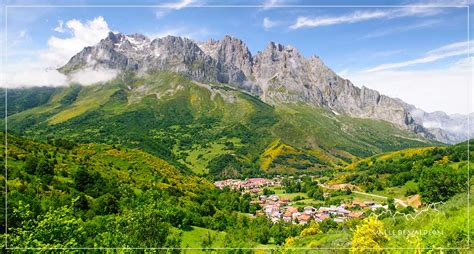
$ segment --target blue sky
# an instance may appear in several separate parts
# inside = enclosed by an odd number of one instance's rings
[[[59,4],[94,5],[110,5],[112,1],[4,1],[9,7],[2,10],[2,34],[7,20],[7,51],[2,53],[8,60],[5,70],[9,86],[17,86],[24,81],[18,70],[27,66],[40,69],[53,69],[64,62],[82,47],[96,42],[109,30],[126,34],[138,32],[153,37],[161,37],[169,34],[189,37],[196,40],[218,39],[228,34],[242,39],[254,54],[265,47],[269,41],[296,46],[304,56],[317,55],[331,68],[344,77],[352,80],[355,85],[371,87],[391,96],[397,97],[428,111],[442,110],[451,113],[468,113],[470,104],[468,94],[471,65],[467,53],[468,9],[469,1],[419,1],[415,2],[373,1],[357,1],[358,7],[340,7],[344,5],[355,5],[354,1],[290,1],[286,0],[242,1],[234,2],[228,1],[180,0],[166,2],[132,1],[119,0],[113,3],[127,5],[166,5],[166,7],[89,8],[81,7],[68,8],[62,7],[50,7],[32,8],[24,5],[55,5]],[[49,75],[38,73],[45,80],[31,78],[31,73],[25,80],[25,85],[39,85],[48,81]],[[363,7],[369,5],[388,5],[396,7]],[[210,7],[218,4],[235,6],[231,7]],[[310,4],[320,6],[284,7],[290,5],[301,6]],[[259,7],[242,7],[251,4]],[[448,5],[459,7],[444,7]]]

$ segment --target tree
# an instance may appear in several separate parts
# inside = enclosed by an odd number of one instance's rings
[[[405,207],[400,211],[405,214],[409,214],[415,212],[415,210],[412,206],[409,206]]]
[[[30,174],[34,174],[36,170],[38,162],[38,158],[37,157],[32,155],[28,155],[25,162],[25,166],[24,167],[26,172]]]
[[[50,161],[45,158],[41,158],[38,162],[36,168],[36,174],[41,175],[39,176],[53,175],[54,173],[54,166]]]
[[[382,252],[383,248],[383,244],[389,240],[389,238],[385,231],[383,222],[379,220],[375,216],[371,216],[363,220],[362,224],[357,226],[352,238],[352,249],[351,247],[353,253],[363,253],[369,251],[378,252]]]
[[[181,231],[173,228],[168,222],[164,222],[162,216],[163,211],[155,204],[145,204],[134,208],[125,210],[119,215],[114,216],[114,220],[108,230],[102,232],[97,236],[95,241],[100,243],[101,246],[109,247],[126,246],[140,248],[173,247],[179,247],[180,243],[180,239],[179,235]]]
[[[270,238],[270,227],[271,223],[266,217],[262,216],[259,216],[252,221],[253,225],[254,226],[250,229],[255,233],[255,240],[260,243],[262,244],[266,244],[269,242]]]
[[[205,200],[202,204],[200,208],[200,211],[201,215],[206,216],[213,216],[215,214],[216,210],[215,206],[214,206],[210,200]]]
[[[446,201],[455,194],[465,191],[467,186],[467,167],[461,167],[457,169],[444,165],[436,165],[430,168],[426,167],[422,171],[419,184],[419,188],[420,192],[423,202],[430,203],[442,201]]]
[[[100,196],[102,197],[97,198],[94,204],[93,209],[96,215],[104,215],[116,213],[118,210],[118,202],[116,198],[112,195],[108,193],[107,194]]]
[[[284,243],[287,237],[286,231],[283,225],[283,223],[279,222],[274,224],[273,225],[270,229],[270,233],[271,235],[274,239],[275,243],[280,245]]]
[[[330,230],[332,229],[336,229],[338,226],[338,224],[333,220],[329,218],[324,220],[320,223],[320,228],[322,232],[326,233]]]
[[[211,247],[215,239],[214,238],[211,233],[211,231],[207,231],[206,235],[202,237],[202,241],[201,246],[203,249],[206,249]]]
[[[396,210],[395,201],[393,197],[389,197],[387,200],[388,208],[390,211],[395,212]]]
[[[76,189],[82,192],[84,192],[88,187],[94,183],[94,179],[91,177],[89,173],[85,168],[81,167],[80,167],[73,176],[74,181],[75,183]]]
[[[266,196],[270,195],[275,194],[275,191],[272,190],[267,188],[264,188],[263,191],[263,195],[268,195]]]
[[[307,192],[308,196],[316,200],[324,200],[324,192],[320,186],[311,186]]]
[[[305,236],[315,235],[320,232],[320,229],[318,224],[314,221],[312,221],[309,226],[301,231],[300,236],[304,237]]]
[[[83,246],[84,240],[84,229],[82,220],[75,217],[73,209],[71,207],[65,206],[55,210],[50,210],[36,219],[32,217],[29,204],[24,204],[20,201],[17,208],[16,206],[13,212],[15,216],[22,219],[20,227],[12,229],[11,236],[9,238],[11,246],[20,247],[46,247],[50,248],[59,247],[79,247]]]
[[[242,167],[243,167],[242,163],[233,155],[229,154],[224,154],[216,157],[209,161],[208,166],[210,176],[211,175],[217,177],[227,178],[228,177],[235,177],[238,173],[242,171]]]
[[[74,208],[82,210],[86,211],[85,210],[89,209],[89,204],[87,198],[84,194],[80,194],[80,195],[74,203],[74,205],[73,203]]]

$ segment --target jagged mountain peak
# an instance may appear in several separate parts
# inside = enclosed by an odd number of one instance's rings
[[[101,40],[99,44],[102,43],[110,41],[111,42],[116,43],[118,42],[125,37],[125,35],[121,33],[115,33],[111,31],[110,31],[107,36],[107,37]]]
[[[200,82],[221,82],[256,95],[269,104],[302,103],[324,108],[337,114],[346,114],[353,117],[378,119],[390,122],[401,128],[410,130],[425,137],[434,138],[440,134],[433,135],[424,124],[423,118],[414,116],[414,107],[398,99],[382,95],[376,91],[363,86],[360,88],[354,85],[350,81],[339,76],[324,63],[321,58],[315,55],[306,58],[298,49],[290,45],[284,45],[270,41],[264,49],[253,56],[243,40],[226,34],[221,40],[210,39],[204,42],[198,42],[181,36],[168,36],[151,40],[146,36],[139,34],[126,35],[112,32],[96,45],[85,48],[77,54],[64,66],[59,69],[62,73],[69,73],[86,68],[95,69],[131,70],[140,73],[165,70],[178,73]]]
[[[268,50],[282,52],[286,51],[287,52],[294,52],[298,54],[300,54],[299,53],[298,49],[291,45],[285,45],[278,43],[272,42],[274,41],[269,41],[265,50]]]
[[[142,34],[138,33],[134,33],[126,35],[122,33],[109,31],[109,32],[106,38],[102,39],[105,40],[110,40],[116,42],[121,41],[119,40],[134,38],[132,39],[145,40],[150,40],[150,38]]]
[[[150,39],[146,36],[142,34],[138,33],[134,33],[129,35],[128,36],[128,37],[141,40],[148,40]]]
[[[227,34],[228,35],[224,35],[224,37],[220,40],[222,41],[226,41],[235,42],[239,44],[245,44],[241,39]]]

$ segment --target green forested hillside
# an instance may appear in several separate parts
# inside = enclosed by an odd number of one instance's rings
[[[207,231],[219,236],[219,242],[214,242],[216,236],[201,239],[192,243],[194,247],[219,247],[244,245],[250,247],[266,241],[274,234],[284,234],[279,238],[280,244],[286,237],[299,233],[300,226],[287,225],[262,239],[256,234],[242,234],[258,228],[268,233],[272,226],[265,217],[252,221],[246,213],[254,212],[256,207],[250,204],[250,196],[227,190],[219,190],[206,180],[180,170],[160,159],[142,151],[107,145],[78,145],[61,140],[50,140],[48,144],[9,135],[8,140],[8,246],[13,247],[63,248],[68,247],[177,247],[189,245],[190,237],[199,238],[194,231]],[[5,231],[6,224],[2,221],[0,230]],[[3,155],[6,146],[1,145]],[[6,196],[2,192],[2,203]],[[233,231],[241,233],[224,234]],[[6,214],[2,208],[2,218]],[[3,157],[1,163],[5,162]]]
[[[474,208],[472,196],[472,191],[470,197],[471,199],[469,203],[467,192],[456,195],[444,204],[439,204],[433,209],[426,208],[404,216],[400,215],[392,217],[390,213],[378,217],[373,216],[363,220],[346,220],[345,222],[328,227],[326,223],[320,223],[311,234],[303,234],[287,239],[285,246],[287,252],[296,253],[301,250],[292,250],[292,248],[348,249],[339,251],[346,253],[366,253],[410,253],[414,252],[427,253],[439,252],[470,253],[468,235],[474,233],[473,228],[468,226],[474,222],[468,211]]]
[[[381,222],[352,219],[338,224],[328,220],[320,224],[298,225],[283,222],[273,223],[264,216],[250,217],[245,213],[254,213],[258,206],[250,204],[251,197],[228,189],[218,190],[209,182],[184,169],[179,169],[163,160],[145,152],[116,145],[78,144],[59,139],[50,139],[46,144],[8,134],[8,238],[10,247],[32,247],[47,248],[62,247],[192,247],[196,248],[221,247],[245,247],[284,248],[288,251],[292,248],[352,248],[360,240],[355,232],[358,227],[384,226],[389,238],[378,239],[375,246],[387,248],[403,245],[420,248],[461,247],[466,245],[467,202],[466,187],[447,193],[446,203],[437,203],[437,210],[422,208],[416,211],[399,207],[395,209],[418,219],[408,220],[402,216],[392,217],[387,214],[378,218]],[[440,150],[433,157],[441,154],[440,161],[447,157],[451,164],[458,160],[462,163],[465,159],[461,149],[466,148],[465,143],[447,148],[429,148],[424,151]],[[441,181],[456,181],[456,175],[429,175],[434,187],[438,186],[436,193],[442,194]],[[380,159],[405,155],[405,151],[377,156]],[[397,232],[413,232],[409,238]],[[2,222],[0,230],[5,230],[6,225]],[[4,154],[6,146],[0,145]],[[5,163],[3,155],[0,162]],[[425,234],[419,232],[435,232]]]
[[[129,73],[105,84],[90,86],[73,86],[57,89],[50,95],[35,101],[34,105],[23,105],[20,100],[9,100],[9,108],[15,111],[9,115],[9,131],[22,135],[43,140],[53,137],[84,143],[120,144],[130,148],[139,148],[151,153],[181,168],[188,168],[199,174],[211,173],[214,177],[227,177],[258,174],[262,168],[265,173],[280,172],[300,172],[318,170],[346,164],[356,157],[366,157],[377,153],[405,148],[432,145],[429,141],[423,140],[414,134],[401,130],[387,122],[336,115],[322,109],[294,104],[271,106],[252,96],[220,84],[199,84],[172,73],[162,72],[140,77]],[[275,141],[297,152],[288,154],[273,152]],[[27,90],[16,90],[13,94],[18,97],[32,92]]]
[[[470,247],[468,235],[474,232],[468,225],[474,221],[469,215],[469,210],[473,208],[471,184],[468,171],[472,166],[472,157],[474,150],[465,142],[452,146],[413,148],[380,154],[362,159],[334,172],[324,187],[336,183],[350,183],[357,196],[345,195],[341,201],[348,203],[363,198],[377,197],[381,203],[387,205],[387,209],[364,210],[364,219],[348,219],[341,223],[330,223],[326,221],[313,225],[310,233],[304,233],[287,239],[284,247],[287,252],[298,252],[294,248],[345,248],[354,253],[364,253],[373,251],[379,253],[397,251],[403,247],[410,253],[416,249],[423,253],[452,249],[456,252],[467,253]]]
[[[0,95],[5,103],[5,97],[6,97],[8,104],[8,109],[7,113],[10,115],[32,108],[37,107],[46,103],[53,97],[51,96],[63,88],[45,87],[34,87],[26,89],[3,89],[0,91]],[[5,108],[6,104],[2,103],[0,106],[0,117],[3,118],[5,117]],[[4,96],[6,94],[9,96]]]
[[[445,201],[455,194],[463,191],[467,191],[469,184],[468,180],[469,158],[472,166],[472,157],[474,154],[474,149],[466,141],[457,145],[442,147],[411,148],[393,152],[385,153],[360,160],[347,166],[338,177],[339,180],[357,185],[370,192],[375,191],[399,190],[401,195],[408,196],[419,193],[423,202],[430,203],[441,201]]]

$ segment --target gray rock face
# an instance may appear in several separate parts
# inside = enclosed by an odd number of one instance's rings
[[[474,113],[467,115],[455,114],[449,115],[443,112],[438,111],[430,113],[424,111],[413,106],[409,105],[410,107],[410,112],[413,116],[416,121],[420,123],[424,128],[428,129],[430,133],[434,134],[435,139],[445,143],[452,144],[458,143],[466,140],[470,138],[474,137],[474,128],[469,125],[469,119],[474,119]]]
[[[152,40],[140,34],[124,35],[119,33],[115,34],[111,32],[108,37],[102,40],[96,46],[86,48],[71,58],[67,64],[58,70],[64,73],[69,74],[81,69],[98,69],[129,70],[141,72],[160,71],[166,70],[182,74],[192,79],[202,82],[219,82],[240,85],[244,83],[246,79],[245,76],[241,70],[225,63],[220,63],[202,51],[200,47],[193,41],[186,38],[171,36]]]
[[[202,42],[198,43],[199,47],[208,55],[212,57],[221,67],[220,73],[224,76],[221,80],[225,80],[225,77],[234,77],[240,81],[238,82],[231,82],[225,81],[222,83],[228,83],[239,89],[244,90],[257,95],[261,94],[261,87],[253,81],[252,68],[252,55],[244,42],[239,39],[226,35],[222,40],[215,40],[211,39],[206,42]]]
[[[168,36],[163,38],[153,40],[150,45],[150,52],[141,63],[142,65],[140,69],[142,71],[160,71],[165,70],[183,74],[201,82],[214,82],[218,81],[218,69],[216,68],[217,62],[207,55],[192,41],[186,38]]]
[[[232,66],[236,68],[232,71],[241,71],[247,77],[252,77],[252,57],[250,52],[244,42],[239,39],[227,35],[221,40],[210,40],[204,43],[198,43],[199,47],[208,55],[217,60],[219,64],[223,65]]]
[[[131,70],[141,73],[166,70],[178,73],[200,82],[221,82],[256,95],[266,102],[277,106],[283,103],[304,103],[329,110],[336,114],[346,114],[354,117],[384,120],[428,138],[450,143],[457,142],[466,139],[467,135],[452,130],[459,127],[464,128],[465,117],[460,117],[453,123],[454,116],[436,116],[425,112],[421,114],[412,106],[400,100],[383,95],[372,89],[356,87],[348,80],[342,78],[325,65],[319,57],[315,56],[307,58],[300,54],[296,48],[270,42],[264,50],[252,56],[244,42],[228,35],[221,39],[198,43],[186,38],[172,36],[151,40],[145,36],[138,34],[128,35],[109,33],[108,37],[102,40],[95,46],[87,47],[71,58],[69,62],[58,70],[67,74],[86,68],[95,69]],[[434,127],[430,124],[434,118],[439,124]]]
[[[87,68],[91,68],[96,69],[102,67],[108,69],[121,69],[127,67],[129,63],[129,59],[124,55],[115,50],[113,45],[121,39],[119,38],[112,33],[110,33],[108,37],[104,39],[98,44],[96,46],[83,48],[83,50],[71,58],[67,64],[59,69],[60,72],[66,73],[70,73],[74,71]]]
[[[346,114],[357,117],[384,120],[428,137],[432,137],[423,127],[415,122],[410,114],[398,100],[380,94],[376,91],[365,87],[359,88],[353,85],[349,80],[343,79],[326,66],[318,57],[313,56],[308,59],[304,57],[294,47],[286,46],[270,42],[264,51],[257,53],[254,58],[253,73],[257,83],[262,85],[263,94],[262,98],[269,103],[288,102],[304,102],[326,108],[337,114]]]

